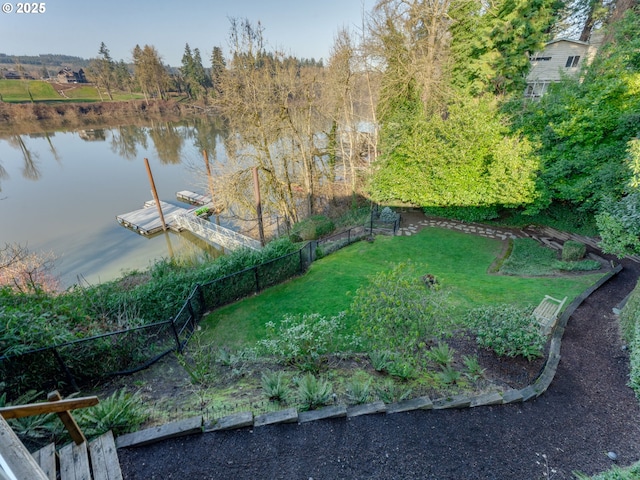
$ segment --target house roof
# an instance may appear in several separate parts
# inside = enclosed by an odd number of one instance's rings
[[[546,45],[550,45],[556,43],[562,42],[566,42],[573,43],[585,46],[590,46],[589,42],[585,42],[583,41],[566,38],[557,38],[546,43]]]

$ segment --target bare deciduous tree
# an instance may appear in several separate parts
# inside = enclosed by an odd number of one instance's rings
[[[40,291],[49,292],[56,292],[59,288],[59,281],[53,274],[55,258],[52,253],[32,253],[24,246],[16,244],[6,244],[0,251],[0,286],[6,286],[16,291],[24,293],[35,293]]]

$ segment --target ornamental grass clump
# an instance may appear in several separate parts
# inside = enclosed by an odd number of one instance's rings
[[[397,384],[392,378],[388,378],[379,385],[375,387],[375,393],[381,401],[388,404],[398,402],[407,399],[412,392],[412,388],[407,388]]]
[[[308,373],[297,380],[298,393],[297,397],[301,410],[312,410],[327,404],[333,399],[333,389],[331,385],[326,379],[317,377],[310,373]]]
[[[137,430],[149,417],[149,413],[144,404],[141,395],[137,393],[131,393],[121,389],[99,403],[92,407],[77,411],[77,419],[84,432],[89,436],[98,436],[110,430],[114,431],[114,435],[119,435]]]
[[[486,369],[481,367],[477,356],[469,356],[465,355],[463,358],[463,363],[466,369],[465,376],[471,380],[476,381],[480,379],[484,376]]]
[[[508,304],[485,306],[474,309],[467,314],[467,323],[475,334],[478,346],[493,350],[497,355],[510,357],[521,356],[529,360],[542,356],[546,340],[537,322],[533,317],[531,307],[518,307]]]
[[[446,343],[439,342],[437,346],[431,347],[426,353],[427,358],[438,365],[443,367],[451,365],[453,363],[454,359],[455,350],[453,349]]]
[[[261,375],[261,385],[266,396],[271,400],[281,403],[286,403],[290,396],[290,381],[283,371],[279,371],[275,372],[266,372]]]
[[[349,403],[353,405],[358,404],[364,404],[370,401],[372,396],[372,377],[362,378],[355,377],[348,382],[346,386],[346,396]]]

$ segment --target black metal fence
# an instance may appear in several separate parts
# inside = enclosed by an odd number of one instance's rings
[[[314,260],[382,230],[395,234],[399,226],[399,219],[395,222],[380,222],[373,212],[369,225],[356,227],[317,241],[309,242],[298,251],[194,287],[179,312],[170,320],[91,337],[17,354],[0,357],[0,379],[13,398],[30,389],[47,390],[55,388],[65,392],[78,391],[80,387],[105,377],[133,373],[147,367],[173,351],[182,351],[205,313],[253,294],[304,273]]]

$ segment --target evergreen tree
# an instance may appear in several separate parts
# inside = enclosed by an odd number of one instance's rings
[[[185,46],[185,51],[182,58],[182,67],[180,68],[181,78],[181,84],[190,98],[194,96],[192,83],[194,70],[194,61],[192,53],[188,42]]]
[[[562,0],[499,0],[488,6],[479,0],[458,0],[452,3],[451,13],[452,57],[451,67],[453,84],[475,95],[485,92],[501,95],[511,93],[519,95],[523,91],[530,66],[529,57],[533,52],[540,51],[549,37],[549,33],[563,6]]]
[[[226,63],[222,51],[221,47],[214,47],[212,52],[211,61],[211,77],[212,85],[217,95],[218,94],[222,93],[222,77],[224,74],[226,67]]]
[[[541,209],[553,202],[563,202],[588,213],[599,211],[602,201],[610,197],[615,200],[625,193],[630,173],[627,167],[628,142],[640,134],[640,38],[637,33],[640,29],[640,15],[635,11],[629,11],[625,17],[610,28],[611,41],[604,45],[592,63],[579,78],[567,78],[562,82],[552,86],[540,101],[526,104],[524,111],[517,109],[516,127],[522,129],[538,147],[537,153],[542,162],[538,182],[540,197],[537,208]]]
[[[202,64],[201,54],[198,48],[194,48],[193,54],[188,44],[185,45],[185,52],[182,58],[181,79],[186,91],[191,98],[206,98],[207,89],[211,87],[211,80]]]
[[[202,60],[200,52],[198,48],[195,48],[193,55],[193,72],[192,74],[194,82],[206,92],[207,89],[211,87],[211,79],[207,73],[202,63]]]
[[[517,45],[505,45],[519,32],[534,35],[533,21],[524,20],[519,24],[515,11],[532,0],[502,0],[500,10],[476,0],[452,0],[435,4],[424,0],[403,1],[383,0],[377,6],[382,15],[377,24],[378,56],[384,60],[378,115],[381,123],[380,154],[370,187],[370,194],[378,201],[400,200],[423,206],[513,206],[530,204],[535,198],[535,173],[538,167],[529,142],[505,128],[506,120],[494,95],[514,90],[520,76],[524,80],[526,50],[533,40],[519,40]],[[535,27],[541,30],[545,22],[537,22]]]
[[[110,53],[104,42],[102,42],[99,49],[99,57],[91,60],[89,70],[95,77],[97,85],[105,89],[110,100],[113,100],[112,89],[115,82],[115,74],[116,66],[110,55]]]

